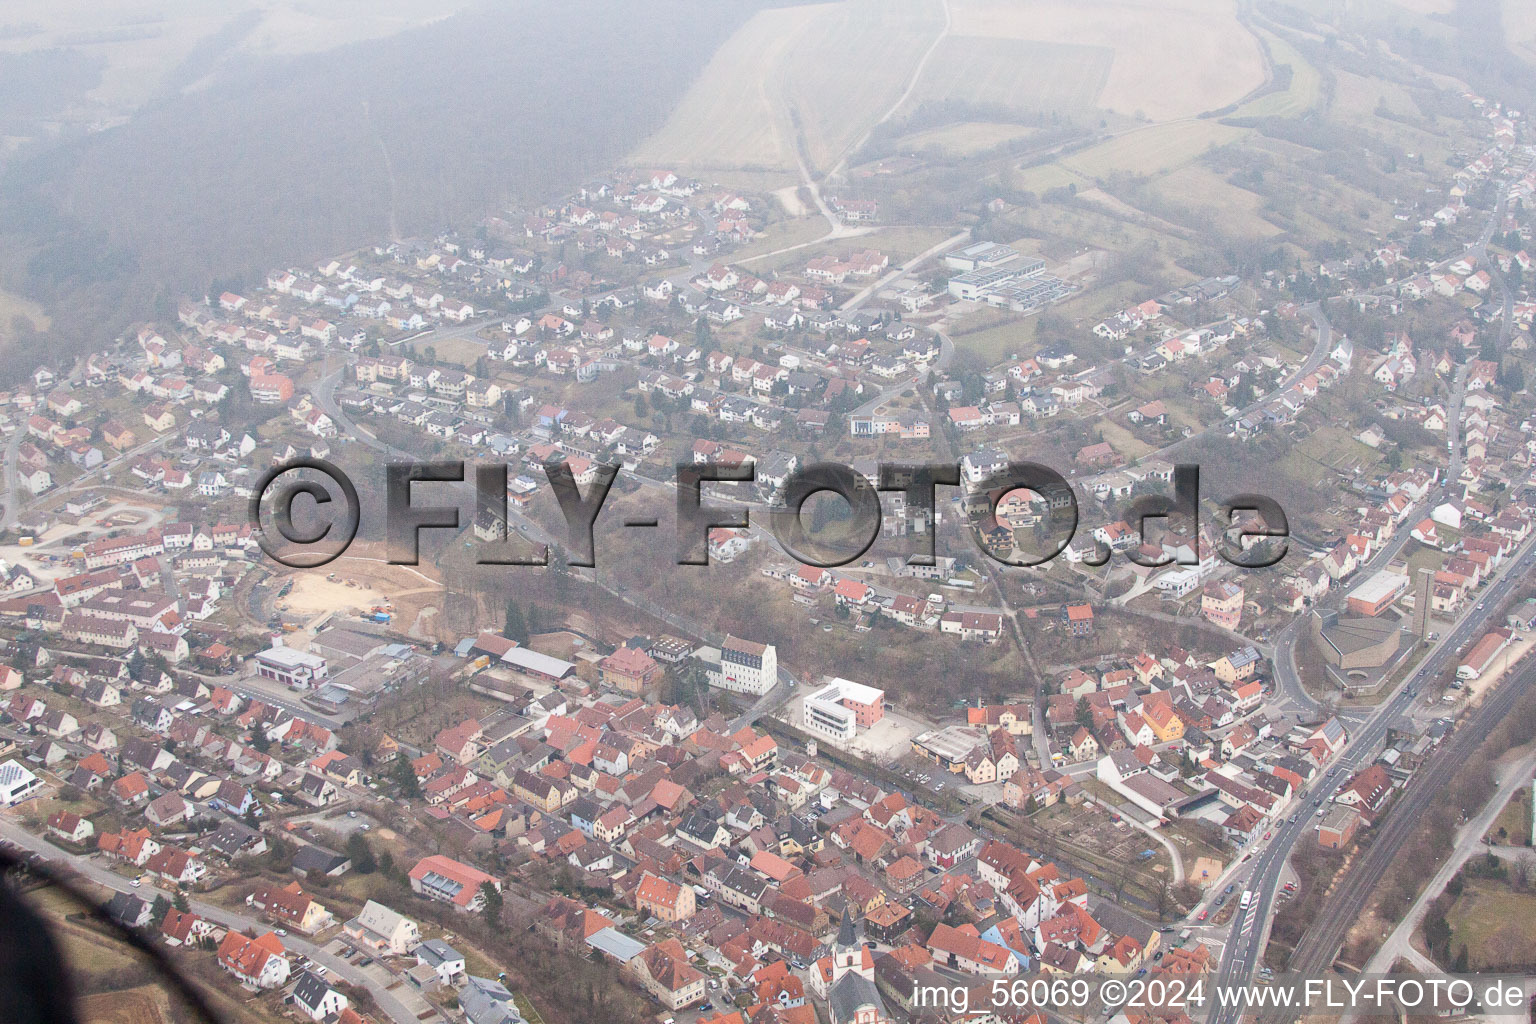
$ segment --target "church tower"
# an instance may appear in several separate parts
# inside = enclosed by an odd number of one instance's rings
[[[851,908],[845,908],[833,952],[833,984],[848,973],[853,973],[873,980],[873,958],[867,950],[863,939],[861,927],[856,923]]]

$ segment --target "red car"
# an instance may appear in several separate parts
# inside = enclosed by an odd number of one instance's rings
[[[1202,910],[1198,917],[1198,920],[1203,921],[1207,920],[1209,915],[1209,910]]]
[[[1272,838],[1272,831],[1270,832],[1266,832],[1263,839],[1268,840]]]

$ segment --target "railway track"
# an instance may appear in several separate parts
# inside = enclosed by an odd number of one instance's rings
[[[1350,928],[1357,920],[1396,855],[1417,828],[1427,808],[1536,679],[1536,662],[1529,662],[1500,685],[1454,733],[1429,764],[1411,779],[1404,793],[1389,813],[1378,835],[1350,871],[1301,940],[1291,958],[1289,971],[1302,974],[1318,974],[1330,969]],[[1266,1022],[1286,1020],[1285,1013],[1265,1017]]]

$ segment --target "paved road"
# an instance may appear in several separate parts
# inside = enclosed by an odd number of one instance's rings
[[[1373,759],[1391,723],[1411,708],[1414,695],[1459,656],[1458,651],[1481,635],[1493,610],[1536,566],[1536,542],[1532,540],[1408,678],[1363,723],[1355,727],[1334,773],[1313,783],[1299,802],[1295,820],[1277,823],[1272,840],[1258,854],[1244,884],[1256,894],[1251,907],[1235,914],[1218,974],[1219,984],[1242,984],[1249,981],[1258,967],[1285,864],[1297,842],[1311,838],[1316,822],[1306,799],[1327,801],[1344,781]],[[1388,828],[1383,828],[1329,901],[1290,960],[1292,972],[1313,973],[1326,969],[1388,863],[1412,829],[1417,815],[1536,674],[1528,664],[1514,685],[1501,685],[1472,718],[1456,729],[1446,747],[1453,755],[1441,754],[1433,764],[1446,770],[1439,774],[1426,767],[1409,782],[1408,793],[1422,794],[1411,802],[1405,793],[1389,816],[1388,822],[1408,822],[1395,842]],[[1212,1024],[1235,1024],[1241,1014],[1235,1008],[1213,1010]],[[1380,859],[1379,868],[1362,873],[1362,865]]]
[[[1455,730],[1428,767],[1422,768],[1410,780],[1369,847],[1335,889],[1324,912],[1313,923],[1292,957],[1291,970],[1307,972],[1325,969],[1334,958],[1350,926],[1354,923],[1394,856],[1415,829],[1422,813],[1524,692],[1536,681],[1536,661],[1529,661],[1513,670]],[[1536,566],[1536,549],[1529,546],[1494,585],[1473,613],[1466,616],[1416,674],[1414,680],[1431,679],[1454,661],[1461,646],[1475,641],[1487,627],[1487,617],[1502,599],[1508,597]]]
[[[128,880],[87,856],[70,853],[27,831],[13,820],[0,817],[0,835],[21,847],[33,851],[49,862],[65,864],[93,883],[118,892],[131,893],[151,902],[161,891],[146,883],[134,889]],[[336,976],[369,992],[383,1013],[399,1024],[413,1024],[418,1020],[417,1013],[410,1010],[386,987],[352,964],[323,950],[304,938],[291,935],[283,938],[284,947],[292,953],[307,956]],[[269,926],[255,919],[196,900],[189,900],[192,911],[225,927],[240,931],[252,930],[261,931],[269,930]],[[169,900],[174,892],[164,892]]]
[[[1365,973],[1386,973],[1399,957],[1408,957],[1433,963],[1412,948],[1410,941],[1430,903],[1439,896],[1451,879],[1471,857],[1484,849],[1483,838],[1509,801],[1511,792],[1529,780],[1536,769],[1536,754],[1530,754],[1520,760],[1504,766],[1496,772],[1497,788],[1480,812],[1462,826],[1452,855],[1441,867],[1365,968]],[[1522,848],[1522,854],[1528,855],[1529,851]]]
[[[1170,460],[1174,452],[1217,430],[1223,430],[1244,417],[1264,407],[1291,386],[1319,368],[1328,356],[1333,346],[1332,328],[1319,302],[1315,302],[1300,308],[1312,319],[1316,334],[1315,346],[1298,369],[1266,396],[1187,437],[1178,440],[1142,457],[1143,462],[1153,460]]]
[[[20,503],[17,487],[18,483],[18,458],[19,448],[26,435],[25,427],[18,422],[6,446],[4,454],[4,468],[3,515],[0,515],[0,529],[9,529],[19,517]]]

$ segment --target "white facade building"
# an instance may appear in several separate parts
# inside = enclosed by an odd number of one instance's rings
[[[729,635],[721,648],[719,664],[707,670],[710,685],[730,691],[758,695],[765,694],[776,685],[778,678],[776,648],[772,645],[759,644]]]

